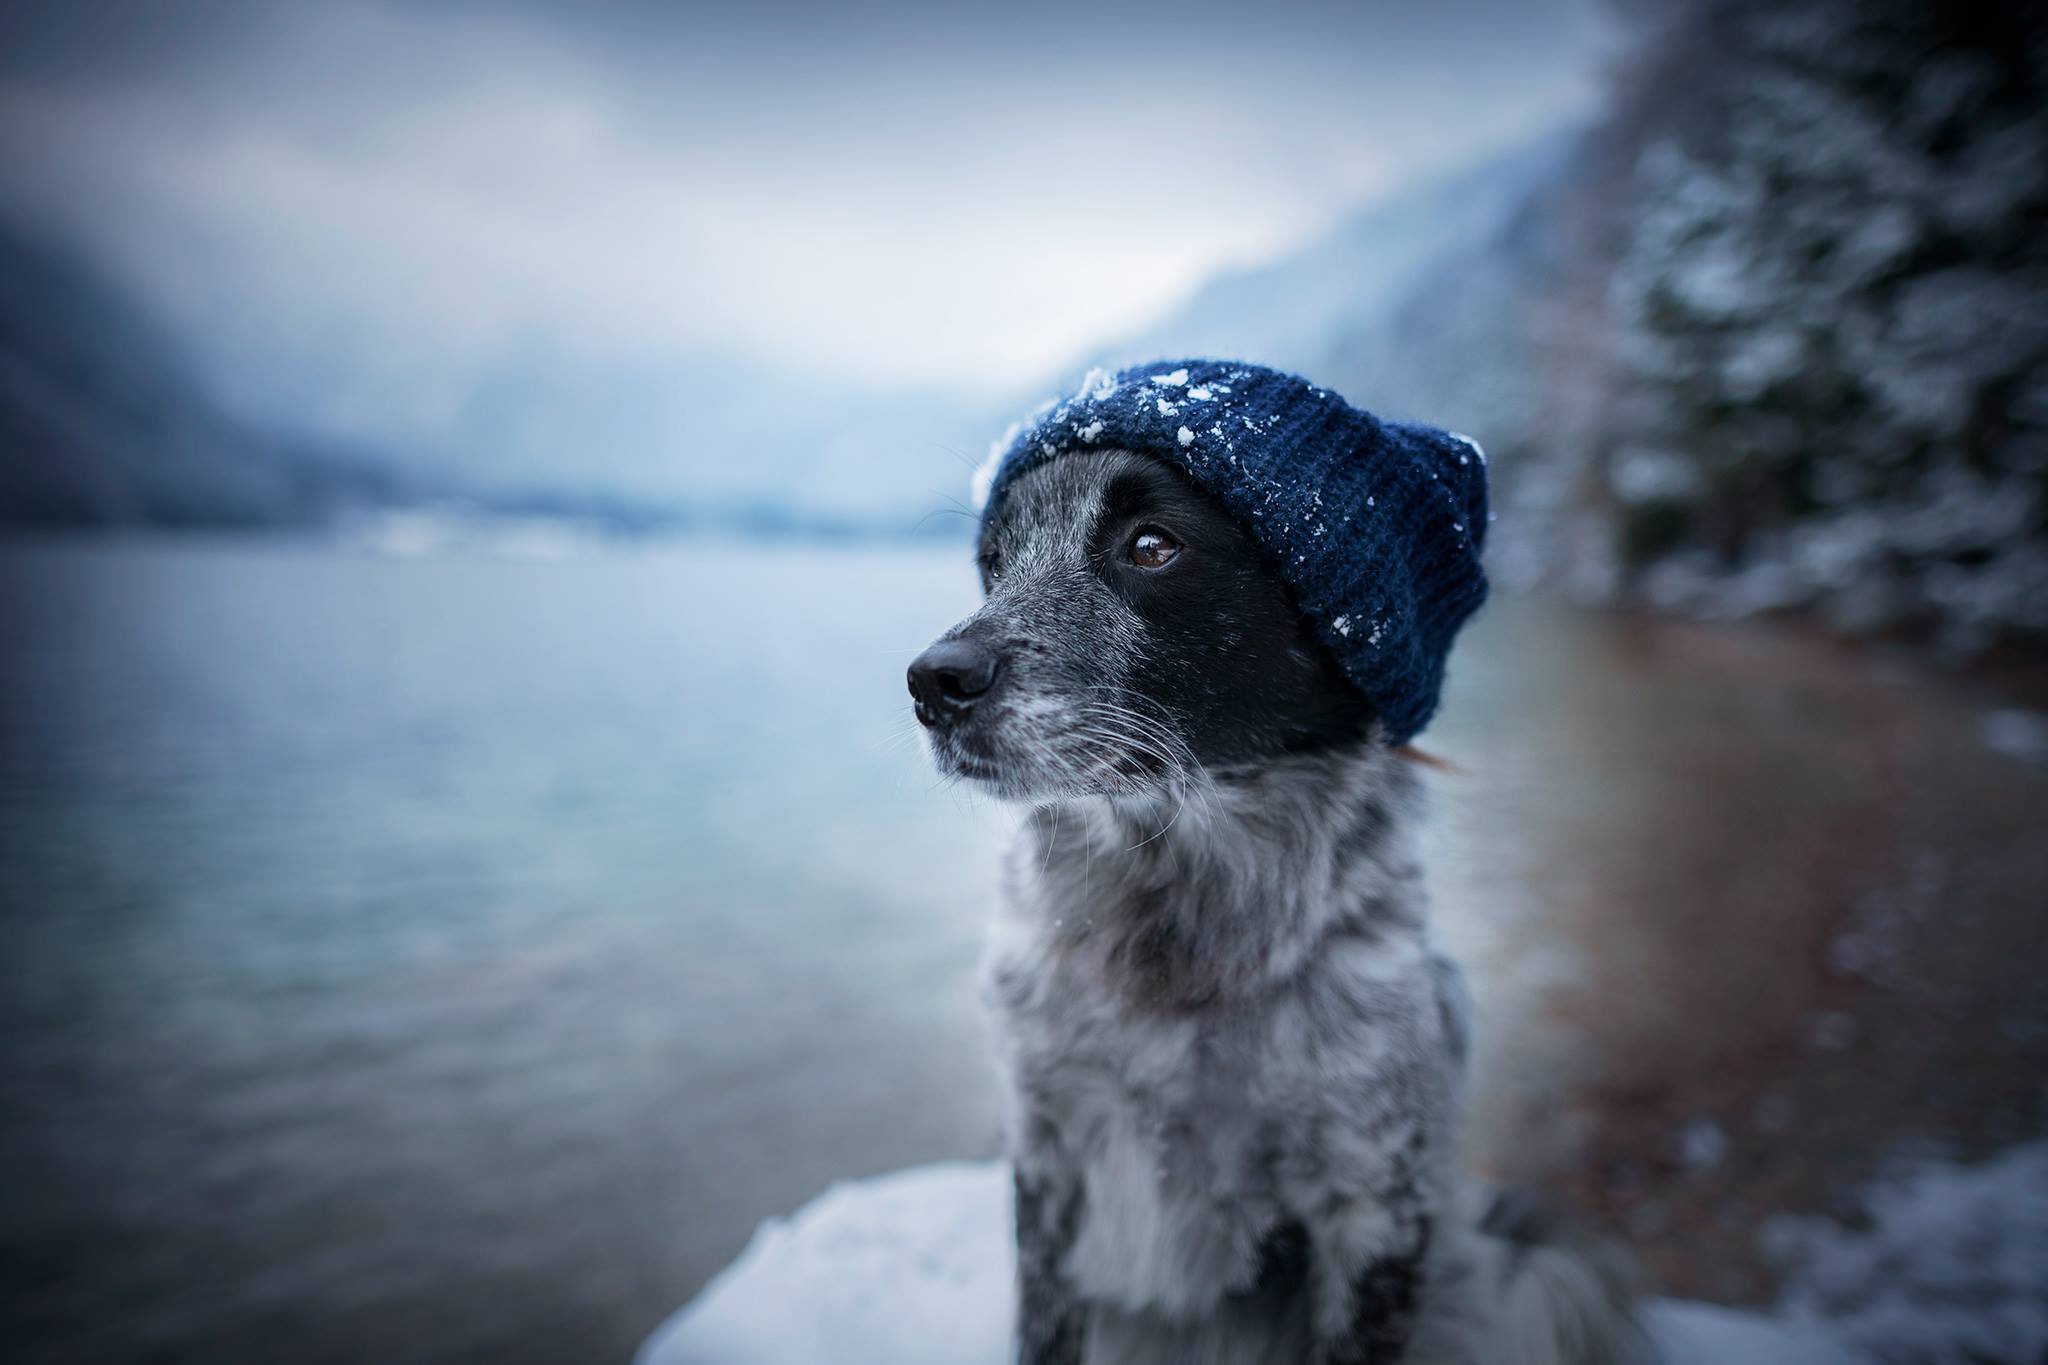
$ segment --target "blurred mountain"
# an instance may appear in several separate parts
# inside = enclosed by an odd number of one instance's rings
[[[306,440],[290,439],[234,419],[216,407],[184,364],[181,348],[119,289],[76,258],[0,225],[0,524],[240,526],[311,523],[346,507],[390,501],[402,490],[393,475]]]
[[[1098,351],[1090,363],[1117,366],[1176,356],[1224,356],[1311,374],[1323,373],[1356,336],[1385,330],[1395,309],[1412,296],[1417,278],[1435,261],[1488,247],[1508,215],[1556,173],[1576,143],[1577,133],[1559,130],[1496,154],[1479,163],[1372,203],[1302,249],[1262,266],[1228,271],[1206,282],[1185,304],[1141,332]]]
[[[820,378],[714,357],[693,364],[581,365],[546,355],[525,356],[472,384],[446,430],[362,452],[277,402],[259,419],[225,407],[189,361],[187,347],[116,282],[68,251],[6,227],[0,218],[0,526],[309,526],[370,509],[426,503],[465,515],[571,518],[614,529],[641,531],[722,527],[755,534],[898,534],[942,532],[950,519],[931,515],[956,503],[986,442],[1009,416],[940,394],[874,393]]]
[[[594,360],[537,352],[512,356],[471,385],[451,423],[413,448],[414,460],[479,489],[519,488],[571,500],[592,495],[652,508],[689,508],[714,519],[719,509],[777,509],[798,521],[849,521],[906,534],[928,514],[957,502],[990,438],[1013,416],[1009,404],[983,405],[940,391],[895,391],[864,388],[800,366],[773,366],[733,355]]]

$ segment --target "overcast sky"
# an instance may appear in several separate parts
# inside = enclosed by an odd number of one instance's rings
[[[384,405],[376,420],[422,420],[510,353],[647,364],[715,355],[879,383],[1012,392],[1169,305],[1219,266],[1260,260],[1316,234],[1349,207],[1590,109],[1609,36],[1592,0],[1494,0],[1318,5],[776,7],[552,3],[57,3],[8,7],[0,28],[0,192],[17,212],[94,252],[199,340],[206,365],[257,395],[281,376],[326,375],[329,403]]]

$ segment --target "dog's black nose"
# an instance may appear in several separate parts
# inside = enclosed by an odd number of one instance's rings
[[[951,719],[968,709],[993,683],[1000,661],[993,650],[963,638],[939,641],[921,654],[908,668],[908,682],[918,720],[929,727]]]

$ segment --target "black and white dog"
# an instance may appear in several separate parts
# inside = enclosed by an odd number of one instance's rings
[[[1007,1070],[1019,1264],[1019,1358],[1028,1365],[1357,1362],[1465,1365],[1636,1360],[1640,1348],[1626,1279],[1609,1252],[1568,1244],[1532,1219],[1482,1211],[1454,1164],[1467,1018],[1459,969],[1433,946],[1413,831],[1419,795],[1415,764],[1386,745],[1368,704],[1312,634],[1258,545],[1176,468],[1146,454],[1090,449],[1067,453],[1022,475],[984,531],[979,556],[987,601],[912,663],[909,686],[938,768],[1031,808],[1008,862],[984,976]]]

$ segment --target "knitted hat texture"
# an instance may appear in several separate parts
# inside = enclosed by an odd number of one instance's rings
[[[1115,373],[1093,371],[1072,396],[1051,402],[999,439],[976,481],[984,522],[995,517],[1011,484],[1027,470],[1073,449],[1125,449],[1156,456],[1180,468],[1249,531],[1266,553],[1343,669],[1377,711],[1391,744],[1403,744],[1423,729],[1437,708],[1451,640],[1488,594],[1480,557],[1488,518],[1485,457],[1473,440],[1429,426],[1383,420],[1298,377],[1250,364],[1205,360],[1148,363]]]

